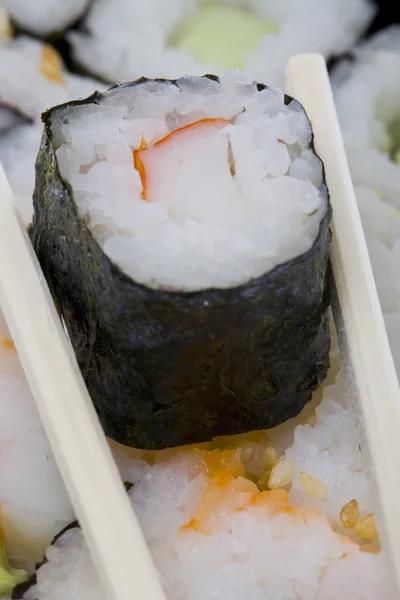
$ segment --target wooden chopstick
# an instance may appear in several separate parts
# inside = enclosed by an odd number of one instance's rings
[[[397,594],[396,598],[400,596],[400,390],[377,293],[342,139],[324,59],[319,54],[297,55],[289,61],[286,72],[286,93],[296,98],[304,107],[313,125],[316,152],[325,164],[327,182],[333,208],[332,232],[333,236],[331,259],[335,283],[333,311],[342,351],[350,369],[350,382],[354,387],[361,409],[367,442],[378,491],[384,537],[384,546],[391,560]]]
[[[133,597],[142,600],[164,600],[163,592],[149,552],[81,375],[72,350],[68,342],[49,291],[24,226],[13,204],[11,191],[0,164],[0,303],[56,459],[86,540],[97,571],[108,597],[113,600],[126,600]]]

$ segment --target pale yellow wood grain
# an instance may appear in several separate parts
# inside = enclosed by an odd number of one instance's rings
[[[32,392],[36,402],[65,484],[85,536],[90,551],[108,598],[115,600],[134,598],[142,600],[163,600],[164,596],[146,544],[138,524],[70,346],[68,342],[44,278],[23,224],[12,203],[12,195],[3,170],[0,164],[0,303]]]
[[[331,259],[335,282],[333,309],[342,349],[361,410],[367,443],[378,490],[384,539],[384,548],[391,560],[396,590],[396,598],[400,596],[400,391],[371,267],[334,104],[328,76],[324,60],[320,55],[310,54],[295,56],[289,62],[286,73],[286,93],[296,98],[304,107],[313,126],[316,151],[324,162],[333,210],[332,234],[333,238]]]

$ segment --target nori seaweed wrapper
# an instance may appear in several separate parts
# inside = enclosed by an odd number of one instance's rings
[[[103,95],[96,92],[87,99],[56,107],[43,114],[44,131],[36,166],[36,182],[34,194],[34,219],[29,231],[32,242],[52,294],[65,323],[82,373],[107,436],[123,444],[146,449],[159,449],[206,441],[214,437],[273,427],[298,414],[324,379],[328,369],[330,341],[328,310],[329,301],[330,203],[322,220],[317,238],[309,251],[238,287],[229,289],[210,289],[190,293],[148,288],[133,281],[108,258],[95,240],[86,222],[79,214],[71,186],[61,177],[52,140],[52,116],[57,110],[101,103]],[[123,90],[147,81],[142,79],[137,82],[115,86],[110,90]],[[285,97],[288,105],[293,98]]]

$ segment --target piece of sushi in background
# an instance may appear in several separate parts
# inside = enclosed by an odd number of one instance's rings
[[[95,80],[70,73],[66,70],[61,57],[57,51],[50,45],[26,36],[21,35],[16,38],[7,38],[6,42],[0,45],[0,108],[8,109],[26,122],[32,122],[39,119],[42,112],[52,105],[64,102],[70,99],[86,96],[99,86],[105,88]],[[3,130],[11,127],[12,123],[4,123]]]
[[[394,74],[400,72],[400,25],[394,25],[381,30],[353,51],[352,56],[339,63],[332,72],[332,82],[338,114],[342,129],[346,150],[364,227],[371,261],[393,354],[399,373],[400,367],[400,344],[399,340],[400,322],[400,211],[400,81]]]
[[[72,54],[77,63],[103,80],[113,82],[133,80],[141,76],[175,78],[183,74],[200,75],[211,72],[219,74],[225,70],[234,68],[243,69],[256,79],[269,85],[282,85],[286,61],[291,55],[302,52],[319,52],[327,57],[347,51],[367,28],[377,10],[369,0],[307,0],[300,3],[295,0],[239,0],[207,2],[196,0],[171,0],[167,2],[156,0],[96,0],[84,20],[82,31],[71,31],[67,37],[72,45]]]
[[[142,453],[113,443],[112,448],[123,477],[129,484],[128,494],[139,520],[165,589],[167,599],[206,600],[212,595],[234,599],[269,600],[337,600],[342,597],[357,600],[392,600],[384,554],[381,550],[375,524],[375,490],[367,459],[361,450],[362,439],[357,413],[349,395],[343,373],[336,374],[338,360],[333,360],[335,367],[314,412],[306,411],[296,419],[273,430],[217,439],[214,443],[154,453]],[[46,551],[46,557],[29,581],[14,590],[13,600],[68,600],[72,597],[105,599],[79,527],[74,523],[61,532]]]
[[[59,54],[52,46],[26,36],[11,38],[11,27],[6,13],[2,11],[0,15],[4,17],[4,35],[0,40],[0,159],[12,188],[16,202],[26,225],[30,223],[33,213],[32,196],[34,185],[34,164],[40,144],[42,129],[40,118],[42,112],[51,105],[86,96],[95,89],[102,90],[104,85],[92,79],[73,74],[67,71]]]
[[[278,91],[259,84],[235,71],[222,77],[183,78],[175,82],[141,81],[111,88],[108,92],[52,109],[44,115],[45,131],[36,165],[35,214],[30,233],[39,261],[67,327],[84,376],[107,435],[124,444],[153,449],[199,442],[223,435],[274,426],[299,413],[326,375],[330,340],[328,322],[329,287],[328,276],[330,207],[321,162],[312,149],[312,128],[301,106]]]
[[[83,14],[88,7],[91,0],[13,0],[0,0],[0,7],[7,11],[18,29],[29,33],[35,36],[46,38],[52,35],[61,33],[70,26],[74,24]]]
[[[3,316],[0,311],[0,449],[0,530],[4,533],[6,551],[13,566],[31,570],[36,562],[40,560],[49,541],[61,528],[73,519],[74,515],[67,494],[41,423],[40,418],[26,381],[14,346],[10,338]]]

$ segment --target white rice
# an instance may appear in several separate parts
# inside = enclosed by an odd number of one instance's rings
[[[13,565],[33,569],[35,562],[40,560],[49,541],[60,529],[73,519],[73,513],[45,434],[37,411],[15,351],[10,344],[3,318],[0,312],[0,502],[1,508],[0,523],[5,535],[7,550]]]
[[[57,64],[57,55],[55,51],[55,64],[51,63],[52,57],[50,52],[50,68],[43,69],[43,63],[48,64],[48,58],[44,52],[48,46],[36,40],[22,36],[9,41],[0,48],[0,160],[4,168],[23,218],[26,225],[31,222],[33,212],[32,197],[34,186],[34,166],[39,147],[43,129],[43,125],[40,119],[41,113],[52,105],[87,96],[96,89],[100,90],[105,89],[104,85],[92,79],[70,74],[65,70],[61,62]],[[33,122],[27,124],[26,118]]]
[[[47,0],[0,0],[0,6],[7,10],[17,25],[22,29],[27,30],[35,35],[46,36],[63,30],[79,18],[89,4],[89,0]]]
[[[168,597],[175,600],[200,600],[224,596],[239,600],[339,600],[392,600],[384,554],[360,552],[359,547],[337,537],[335,531],[344,533],[360,544],[355,529],[345,530],[340,523],[340,509],[351,499],[357,499],[362,516],[375,511],[375,491],[359,428],[357,408],[350,401],[341,373],[333,386],[337,367],[337,351],[334,347],[334,369],[314,418],[310,405],[299,417],[268,433],[268,440],[256,441],[251,435],[222,440],[212,446],[242,448],[235,455],[245,457],[246,474],[259,482],[263,475],[263,450],[272,446],[294,466],[294,477],[288,489],[290,505],[316,506],[329,518],[329,525],[322,515],[276,514],[254,507],[239,511],[226,504],[215,511],[214,529],[207,535],[189,528],[180,532],[180,526],[190,522],[209,478],[204,473],[192,478],[199,462],[187,450],[159,454],[152,467],[143,459],[149,455],[111,444],[124,478],[136,484],[129,494],[140,520]],[[17,358],[8,344],[0,343],[0,481],[1,525],[5,531],[7,546],[13,565],[32,568],[55,533],[73,518],[73,513]],[[395,192],[400,190],[394,169],[400,168],[388,160],[384,145],[386,125],[375,121],[375,105],[369,101],[371,95],[390,106],[395,95],[384,76],[384,95],[375,94],[374,84],[379,70],[365,70],[365,86],[355,75],[356,88],[345,82],[347,67],[335,79],[340,89],[339,115],[342,120],[360,208],[395,360],[400,372],[400,296],[398,271],[400,243],[400,214]],[[80,532],[74,529],[62,540],[69,544],[47,550],[49,564],[39,571],[38,584],[26,596],[27,600],[68,600],[79,598],[102,600],[104,596]],[[30,190],[33,184],[33,162],[40,139],[41,125],[15,127],[0,140],[0,156],[28,223],[31,212]],[[391,49],[395,32],[374,39],[360,51],[360,65],[396,65],[397,49]],[[300,472],[312,474],[326,486],[327,494],[320,500],[311,499],[301,482]],[[93,136],[85,148],[77,130],[70,130],[88,156],[101,147],[98,124],[93,123]],[[145,114],[145,130],[159,137],[166,133],[163,124],[153,122]],[[115,147],[103,149],[110,162],[119,161],[122,153]],[[360,151],[369,157],[366,169],[357,162]],[[387,58],[376,61],[376,48],[385,48]],[[40,111],[41,93],[37,104],[28,100],[36,116]],[[0,314],[0,341],[8,335]],[[165,116],[164,99],[157,104],[162,120]],[[364,106],[367,110],[360,119],[357,131],[352,128]],[[103,182],[111,188],[114,180],[106,175]],[[358,104],[350,100],[357,88]],[[352,140],[356,132],[362,132],[360,139]],[[376,546],[380,542],[375,539],[369,542]]]
[[[400,80],[395,74],[400,70],[400,26],[392,26],[361,46],[355,54],[355,62],[345,61],[338,66],[332,77],[332,83],[334,87],[336,104],[342,128],[353,179],[355,183],[377,188],[385,201],[400,208],[400,165],[392,161],[390,155],[392,141],[390,133],[393,122],[400,117]]]
[[[322,182],[322,165],[310,147],[312,131],[304,112],[295,101],[285,107],[283,93],[275,88],[258,92],[254,83],[237,72],[226,72],[219,83],[199,78],[180,78],[178,85],[150,83],[108,91],[100,104],[76,107],[56,112],[52,118],[54,139],[61,173],[71,184],[79,207],[95,237],[109,257],[137,282],[153,287],[164,286],[191,291],[212,287],[225,288],[242,284],[309,250],[317,236],[321,220],[327,210],[326,189]],[[216,118],[232,120],[222,129],[199,135],[195,127],[186,131],[183,141],[167,141],[152,150],[153,143],[189,123]],[[134,167],[132,151],[139,148],[143,136],[150,145],[148,154],[144,153],[147,181],[144,187],[139,172]],[[149,195],[146,202],[142,198],[145,188]],[[230,174],[233,162],[235,173]]]
[[[38,119],[43,111],[50,107],[67,101],[71,99],[88,95],[98,88],[98,83],[92,79],[69,74],[63,67],[61,59],[53,48],[37,40],[24,36],[19,36],[6,45],[0,46],[0,105],[16,109],[29,120]]]
[[[379,539],[361,540],[354,529],[343,529],[340,518],[341,508],[352,499],[357,499],[361,518],[376,511],[375,488],[364,448],[357,410],[349,396],[340,368],[340,359],[335,341],[331,353],[332,365],[321,400],[321,389],[300,416],[273,430],[220,439],[195,449],[186,448],[152,454],[110,443],[123,479],[134,484],[129,494],[158,569],[168,598],[175,600],[208,600],[211,594],[251,600],[335,600],[339,598],[388,600],[392,599],[384,552],[379,551]],[[1,519],[12,564],[31,568],[53,535],[74,518],[66,493],[14,351],[4,339],[8,333],[2,321],[0,376],[1,441],[0,484]],[[25,596],[26,600],[59,600],[80,598],[101,600],[105,597],[80,533],[75,529],[47,552],[48,564],[39,570],[37,584]],[[251,498],[263,501],[253,481],[265,490],[265,466],[263,454],[270,446],[276,449],[280,457],[293,465],[293,479],[286,487],[288,506],[300,506],[304,508],[279,511],[279,501],[268,502],[264,508],[249,503]],[[325,487],[326,493],[322,499],[315,499],[300,481],[302,472],[317,478]],[[220,499],[201,512],[200,503],[221,479],[221,469],[228,482],[216,495]],[[367,550],[372,545],[378,554],[360,551],[359,544]],[[197,518],[195,529],[191,526],[192,518]],[[334,533],[346,534],[346,540]]]
[[[336,600],[340,598],[356,600],[388,600],[392,597],[383,553],[376,555],[360,551],[358,544],[337,535],[333,530],[342,531],[360,543],[353,530],[345,530],[340,524],[339,515],[344,503],[357,498],[362,517],[375,509],[375,490],[366,460],[359,448],[361,440],[354,408],[350,402],[341,374],[335,384],[325,388],[323,401],[317,409],[315,425],[300,424],[294,429],[295,423],[304,422],[311,416],[308,409],[297,419],[269,432],[265,440],[242,436],[217,441],[212,447],[232,448],[219,454],[217,450],[197,450],[165,451],[157,454],[153,466],[144,461],[139,451],[113,446],[123,478],[134,484],[129,494],[160,575],[167,597],[176,600],[207,600],[211,597],[256,600]],[[56,545],[47,551],[48,563],[38,571],[37,583],[25,596],[26,600],[68,600],[73,597],[101,600],[106,598],[96,575],[80,531],[76,529],[68,532]],[[272,444],[285,458],[293,461],[295,473],[289,492],[289,505],[301,504],[303,510],[280,510],[268,494],[259,494],[255,485],[240,475],[243,457],[247,476],[259,477],[265,469],[262,458],[263,451]],[[299,481],[299,475],[303,470],[325,482],[328,495],[318,503],[307,495]],[[226,483],[220,483],[221,470],[227,477]]]
[[[197,0],[146,0],[96,0],[83,24],[89,33],[70,32],[69,38],[73,45],[76,58],[91,72],[111,82],[133,80],[142,76],[176,78],[183,74],[200,75],[209,72],[219,74],[214,65],[200,64],[186,52],[169,46],[168,41],[174,31],[195,16],[197,10],[204,2]],[[255,13],[259,19],[271,19],[278,27],[278,33],[267,35],[260,43],[257,49],[248,58],[244,68],[253,78],[271,85],[281,86],[283,71],[288,58],[294,54],[302,52],[320,52],[326,56],[337,54],[350,48],[359,35],[372,19],[375,10],[371,2],[363,0],[304,0],[300,3],[296,0],[225,0],[220,4],[246,7]]]
[[[333,75],[333,84],[339,119],[341,123],[347,154],[356,192],[372,265],[396,365],[400,373],[400,270],[400,163],[392,156],[394,143],[400,144],[400,139],[393,140],[393,123],[400,119],[400,83],[395,74],[400,70],[400,26],[393,26],[379,33],[355,51],[355,62],[345,61],[337,67]]]

